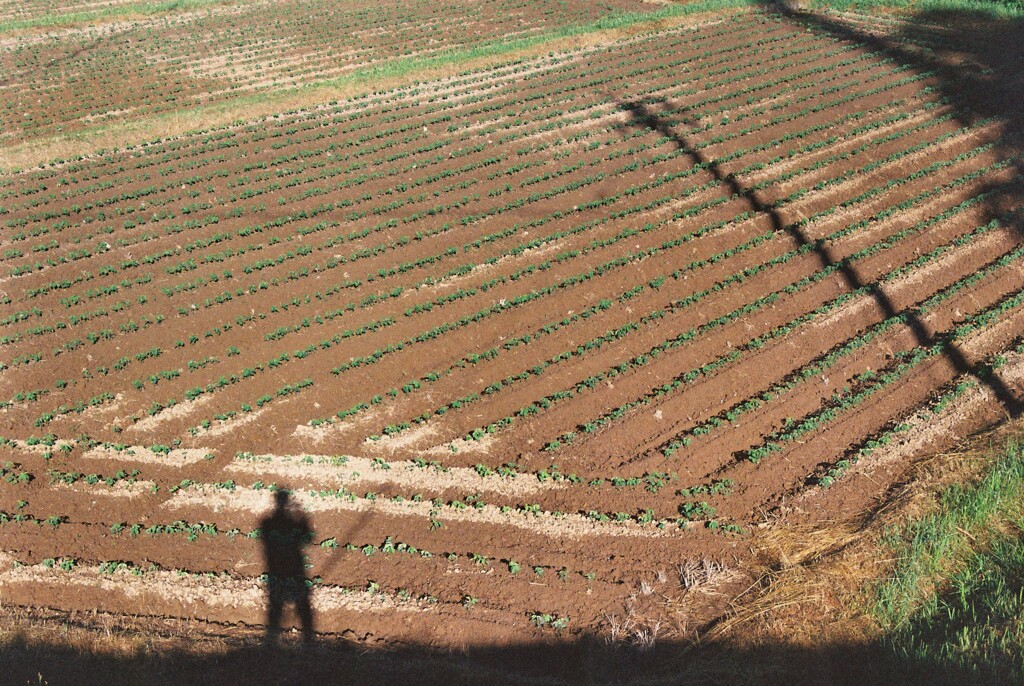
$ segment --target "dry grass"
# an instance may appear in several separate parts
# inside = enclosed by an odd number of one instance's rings
[[[779,645],[811,654],[825,646],[863,647],[866,654],[876,647],[883,630],[869,613],[871,583],[889,573],[895,561],[880,539],[887,528],[936,509],[936,494],[950,485],[974,480],[992,459],[991,444],[1001,442],[1020,427],[1008,424],[968,439],[955,450],[922,457],[913,464],[905,480],[890,490],[874,507],[846,520],[796,526],[784,521],[768,521],[749,540],[754,564],[708,559],[688,560],[677,566],[672,584],[664,584],[664,573],[642,581],[619,612],[606,614],[601,630],[607,645],[630,647],[642,653],[654,649],[659,641],[668,642],[689,656],[683,662],[719,675],[734,655],[776,656]],[[764,684],[794,668],[783,659],[764,662]],[[724,607],[718,619],[709,625],[701,625],[698,618],[707,616],[708,607]],[[746,683],[761,683],[756,671]]]
[[[953,483],[965,483],[977,477],[991,459],[991,445],[1021,431],[1018,425],[1007,424],[968,439],[955,450],[923,457],[914,464],[907,479],[893,489],[878,506],[851,519],[808,527],[766,526],[754,535],[751,544],[759,563],[750,571],[756,581],[732,600],[730,611],[701,636],[702,643],[720,643],[747,648],[781,643],[801,646],[840,645],[868,645],[878,639],[881,629],[868,613],[870,584],[892,570],[891,552],[880,544],[883,530],[936,509],[936,494]]]
[[[825,644],[868,645],[879,636],[879,629],[863,608],[868,606],[865,590],[870,581],[885,573],[892,561],[878,555],[881,532],[889,525],[921,513],[934,504],[933,494],[945,484],[970,478],[981,467],[984,451],[979,445],[924,459],[915,466],[914,475],[877,508],[848,520],[796,526],[783,522],[770,522],[754,534],[750,542],[755,562],[738,566],[711,559],[688,560],[677,567],[678,589],[662,589],[645,582],[631,598],[621,615],[607,615],[604,628],[608,641],[641,646],[637,632],[657,623],[663,637],[697,646],[716,646],[745,651],[782,644],[810,648]],[[726,593],[725,611],[718,620],[706,627],[692,626],[691,618]]]

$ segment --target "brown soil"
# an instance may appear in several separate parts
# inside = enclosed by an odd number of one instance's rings
[[[979,96],[971,75],[948,70],[948,56],[897,23],[862,32],[864,17],[835,25],[748,12],[305,110],[252,120],[0,177],[5,232],[0,238],[2,434],[0,590],[8,603],[252,626],[265,622],[264,543],[257,528],[282,487],[315,530],[304,551],[318,631],[447,649],[621,634],[616,617],[631,617],[629,641],[648,631],[679,641],[720,614],[749,580],[749,532],[782,516],[808,524],[858,513],[904,476],[911,460],[1020,409],[1024,323],[1018,139],[1012,113]],[[892,431],[896,442],[854,465],[827,491],[816,485],[827,471]],[[680,585],[679,566],[710,559],[725,569],[699,593]],[[188,85],[198,94],[217,90],[196,80],[222,63],[197,54]],[[928,408],[960,383],[972,388],[933,414]],[[280,64],[306,64],[294,50]]]

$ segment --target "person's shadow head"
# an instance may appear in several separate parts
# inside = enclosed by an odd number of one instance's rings
[[[305,514],[286,489],[281,489],[275,492],[275,507],[260,523],[265,564],[268,605],[267,614],[267,638],[269,643],[276,644],[281,630],[281,621],[285,604],[294,604],[306,642],[311,642],[315,636],[313,616],[310,595],[310,585],[305,574],[305,559],[303,548],[312,540],[313,532]]]
[[[285,488],[281,488],[274,493],[275,509],[278,513],[287,509],[291,500],[289,491]]]

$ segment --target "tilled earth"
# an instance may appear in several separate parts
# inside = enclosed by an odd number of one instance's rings
[[[448,646],[553,638],[588,629],[640,641],[645,631],[683,632],[720,613],[728,590],[742,586],[747,534],[755,527],[843,517],[881,497],[914,457],[1018,410],[1024,372],[1024,292],[1019,139],[1006,68],[966,30],[850,14],[797,18],[746,10],[397,90],[0,175],[3,220],[0,331],[3,455],[0,590],[15,603],[255,624],[265,622],[268,537],[260,526],[282,488],[313,530],[301,540],[318,630]]]

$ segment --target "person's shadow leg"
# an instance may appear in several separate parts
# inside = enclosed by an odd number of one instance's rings
[[[268,600],[267,619],[265,641],[268,646],[273,647],[277,646],[279,642],[281,630],[280,623],[283,612],[283,603],[279,589],[274,588],[274,580],[270,581],[270,590],[268,596]]]
[[[296,609],[301,622],[303,634],[303,640],[306,645],[312,645],[316,638],[313,621],[313,614],[311,606],[310,594],[308,589],[304,589],[305,592],[301,593],[297,599],[296,604]]]

